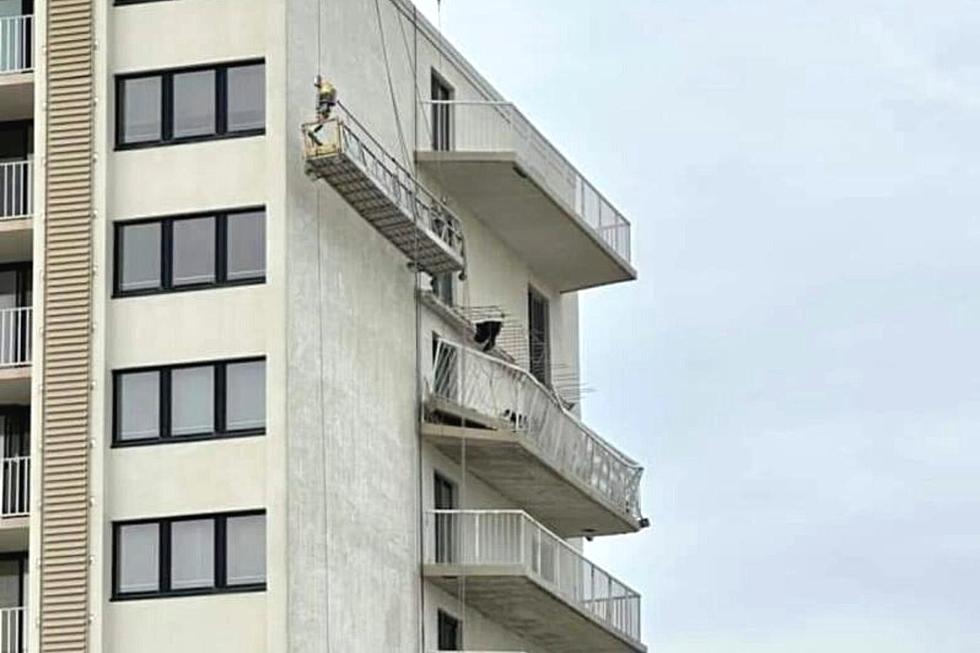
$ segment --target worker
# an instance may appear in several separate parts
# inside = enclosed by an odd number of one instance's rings
[[[315,85],[317,89],[317,116],[319,121],[323,122],[327,121],[333,108],[338,102],[338,95],[337,90],[332,84],[318,75]]]

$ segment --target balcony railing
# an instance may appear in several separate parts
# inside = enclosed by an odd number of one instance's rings
[[[28,648],[27,641],[27,613],[25,607],[0,608],[0,653],[26,653]]]
[[[0,219],[13,219],[29,217],[33,215],[33,161],[27,160],[0,163]]]
[[[28,15],[0,17],[0,74],[26,72],[33,68],[32,54],[33,42],[33,15]]]
[[[15,308],[0,309],[0,368],[27,365],[31,363],[32,313],[32,307],[19,307]]]
[[[574,548],[542,526],[523,511],[501,510],[437,510],[427,513],[426,534],[426,563],[436,565],[471,566],[515,566],[569,603],[594,617],[605,626],[635,641],[640,641],[640,595],[588,560]]]
[[[491,152],[510,151],[516,154],[519,161],[568,207],[604,242],[628,263],[631,259],[631,224],[533,125],[513,104],[505,102],[473,101],[429,101],[437,115],[437,129],[447,124],[450,131],[447,144],[445,136],[438,138],[441,147],[448,145],[449,150],[463,152]]]
[[[643,470],[641,466],[617,450],[585,425],[572,413],[563,406],[559,398],[526,370],[487,354],[443,340],[438,340],[429,389],[433,396],[502,424],[507,424],[509,429],[531,441],[552,467],[577,480],[621,511],[637,520],[641,518],[639,485]]]
[[[30,456],[4,457],[0,466],[0,515],[7,517],[25,516],[29,513],[30,463]]]

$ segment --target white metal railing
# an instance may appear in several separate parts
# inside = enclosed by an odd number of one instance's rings
[[[0,513],[3,517],[24,516],[29,513],[30,463],[30,456],[17,456],[13,457],[4,457],[0,466],[0,493]]]
[[[333,109],[332,116],[324,126],[336,125],[339,135],[339,143],[335,144],[384,192],[385,196],[407,216],[413,218],[419,227],[428,232],[461,258],[465,258],[464,238],[461,225],[444,204],[423,186],[418,181],[397,159],[389,154],[386,149],[343,105],[338,103]],[[318,123],[307,123],[302,126],[305,152],[308,159],[323,156],[324,145],[333,146],[320,142],[317,133]]]
[[[565,474],[578,480],[606,499],[614,506],[636,519],[640,519],[640,482],[643,470],[640,465],[623,454],[586,426],[562,404],[558,397],[525,369],[479,351],[440,339],[437,343],[431,376],[427,380],[428,392],[432,395],[500,423],[507,423],[514,432],[530,440],[548,463]]]
[[[28,648],[27,641],[27,611],[25,607],[0,608],[0,653],[26,653]]]
[[[29,160],[0,163],[0,219],[30,217],[33,213],[33,161]]]
[[[32,54],[33,42],[33,15],[28,15],[0,17],[0,74],[7,73],[26,72],[33,68]]]
[[[32,314],[32,307],[19,307],[15,308],[0,309],[0,367],[8,367],[26,365],[31,362]]]
[[[590,561],[569,544],[549,531],[523,511],[509,510],[432,510],[426,514],[426,564],[481,566],[516,566],[570,603],[590,614],[606,626],[636,641],[640,641],[640,595]]]
[[[608,245],[628,263],[631,259],[631,224],[534,126],[512,103],[488,101],[454,101],[426,101],[427,105],[434,109],[436,126],[432,126],[433,116],[425,116],[432,129],[445,129],[448,124],[448,149],[467,152],[498,151],[514,151],[524,167],[534,174],[557,196],[561,199]],[[447,145],[445,137],[434,139],[442,150]],[[434,147],[431,141],[426,147]]]

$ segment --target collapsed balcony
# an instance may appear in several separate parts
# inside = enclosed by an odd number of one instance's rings
[[[424,577],[447,592],[461,597],[472,607],[506,628],[517,630],[547,649],[569,653],[634,653],[646,651],[640,640],[640,595],[585,558],[580,552],[521,511],[459,510],[434,510],[426,514]]]
[[[564,537],[634,532],[641,527],[640,492],[641,467],[586,426],[562,403],[561,399],[526,370],[491,355],[439,339],[430,375],[426,380],[426,421],[422,429],[425,439],[450,458],[461,463],[465,454],[466,469],[491,485]]]

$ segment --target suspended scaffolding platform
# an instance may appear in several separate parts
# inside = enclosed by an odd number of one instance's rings
[[[327,121],[303,124],[303,134],[307,174],[312,178],[327,181],[357,211],[422,270],[432,275],[450,272],[462,272],[465,267],[465,251],[463,234],[459,221],[444,204],[421,185],[414,176],[398,163],[343,106],[338,104]]]

